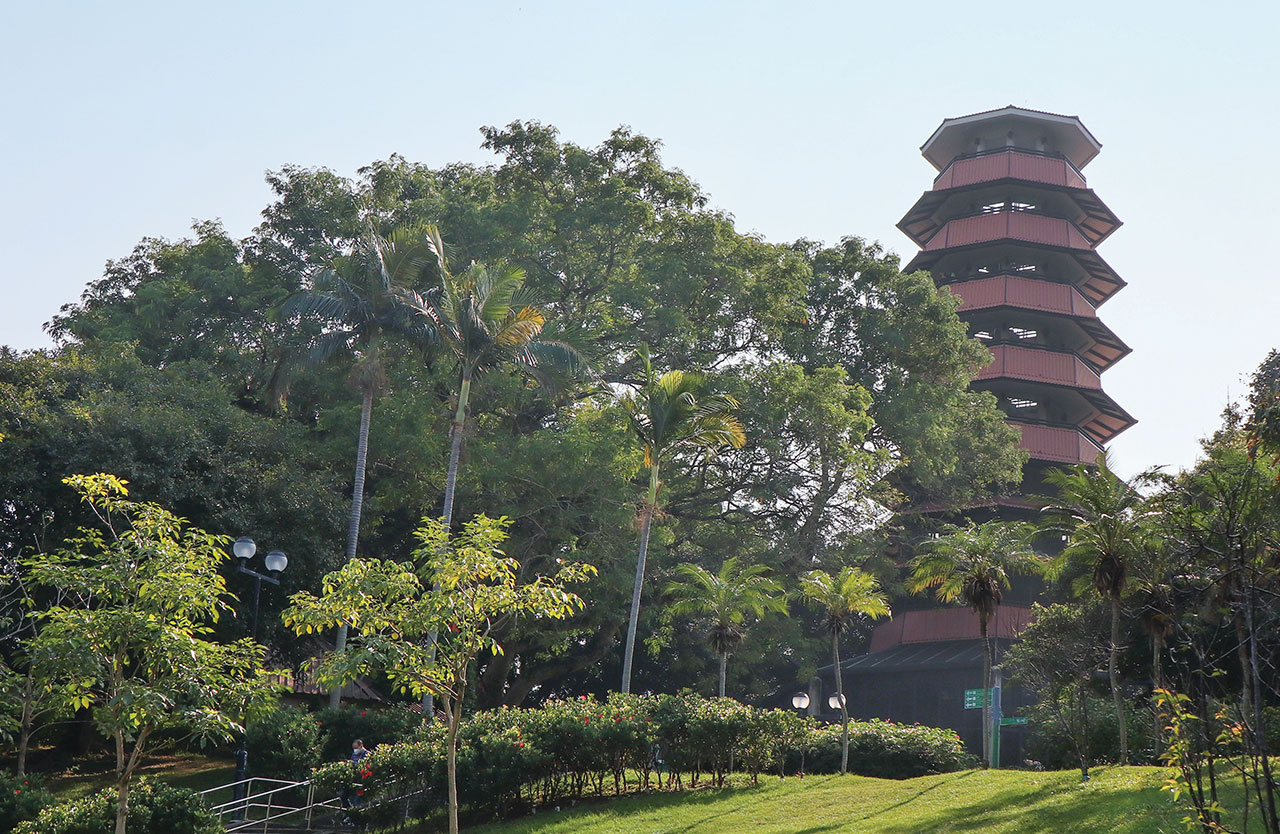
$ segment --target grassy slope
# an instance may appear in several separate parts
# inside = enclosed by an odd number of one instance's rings
[[[719,834],[750,831],[754,834],[853,834],[919,834],[925,832],[978,832],[1030,834],[1069,832],[1076,834],[1155,834],[1183,832],[1183,810],[1172,804],[1168,794],[1159,790],[1165,772],[1156,768],[1111,768],[1096,769],[1091,783],[1080,783],[1078,772],[969,771],[898,781],[849,776],[811,776],[805,779],[763,779],[758,787],[628,798],[600,805],[590,805],[560,813],[543,813],[511,823],[472,829],[477,834]]]
[[[149,776],[198,791],[230,783],[234,777],[234,764],[226,758],[212,758],[196,754],[162,755],[147,758],[137,772],[139,776]],[[50,779],[49,787],[59,800],[77,799],[104,787],[114,787],[115,779],[112,762],[102,760],[82,764],[73,771],[59,774]]]

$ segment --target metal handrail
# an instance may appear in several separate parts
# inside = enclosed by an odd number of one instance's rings
[[[268,832],[270,823],[296,814],[305,813],[303,828],[311,830],[315,810],[319,809],[342,811],[347,810],[336,796],[317,801],[315,797],[316,785],[310,780],[297,782],[261,777],[250,777],[200,792],[201,797],[206,798],[210,795],[242,785],[246,786],[246,797],[208,806],[220,819],[228,813],[241,812],[247,817],[250,810],[265,810],[264,816],[250,819],[233,819],[224,826],[228,833],[246,831],[260,825],[263,834]],[[404,801],[406,821],[408,816],[408,800],[412,797],[430,793],[430,788],[419,786],[405,792],[370,803],[367,807],[377,807],[385,804]],[[306,799],[302,806],[283,805],[274,800],[275,794],[306,788]],[[278,787],[252,794],[251,786],[254,781],[274,784]],[[402,780],[392,780],[389,785],[397,785]]]
[[[956,156],[941,170],[934,180],[935,185],[955,162],[981,157],[1013,152],[1061,160],[1087,185],[1087,179],[1077,166],[1064,154],[1060,153],[1016,146],[1001,146],[1001,147],[970,152]]]

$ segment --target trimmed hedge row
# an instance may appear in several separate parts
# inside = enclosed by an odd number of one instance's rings
[[[460,802],[471,809],[503,816],[532,807],[593,795],[651,789],[695,787],[702,781],[721,787],[730,772],[748,774],[754,781],[762,772],[796,772],[803,754],[809,772],[837,772],[840,758],[840,726],[823,725],[785,710],[761,710],[727,699],[683,695],[642,696],[613,694],[603,703],[591,697],[552,701],[538,708],[505,708],[475,714],[460,728],[459,771]],[[414,789],[442,795],[444,782],[444,727],[422,723],[409,741],[378,746],[357,769],[345,761],[319,767],[312,775],[323,791],[343,792],[351,802],[358,803],[366,822],[377,824],[413,814],[400,797]],[[850,770],[854,773],[893,779],[961,769],[972,763],[954,731],[872,721],[850,724]]]

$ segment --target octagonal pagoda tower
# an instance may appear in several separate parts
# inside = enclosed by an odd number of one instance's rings
[[[1088,186],[1082,171],[1102,147],[1078,118],[1011,107],[944,120],[920,150],[940,174],[897,226],[922,249],[905,270],[925,269],[960,298],[959,314],[975,337],[987,343],[994,360],[978,374],[972,386],[993,392],[1031,457],[1024,471],[1023,493],[1037,493],[1046,467],[1094,462],[1103,445],[1137,421],[1102,390],[1101,374],[1131,350],[1099,318],[1096,310],[1126,284],[1094,250],[1121,222]],[[1015,513],[1026,503],[1012,496],[997,502]]]

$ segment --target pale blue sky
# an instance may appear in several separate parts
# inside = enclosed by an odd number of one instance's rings
[[[557,125],[566,139],[593,145],[620,123],[665,141],[665,160],[688,171],[744,229],[776,241],[860,234],[910,258],[915,248],[893,226],[934,176],[917,149],[943,118],[1012,104],[1080,116],[1105,147],[1086,171],[1090,183],[1126,224],[1099,249],[1130,286],[1100,310],[1103,318],[1135,351],[1103,377],[1107,390],[1142,422],[1112,444],[1122,469],[1188,464],[1228,398],[1243,392],[1242,378],[1280,341],[1280,282],[1272,253],[1280,226],[1276,146],[1280,131],[1280,3],[912,3],[598,3],[525,1],[445,4],[423,2],[7,3],[0,7],[0,240],[4,255],[0,342],[24,349],[48,344],[39,326],[143,236],[181,237],[194,219],[221,218],[234,236],[247,234],[270,197],[262,173],[287,163],[327,166],[344,174],[395,151],[428,164],[490,160],[479,146],[478,126],[531,118]]]

